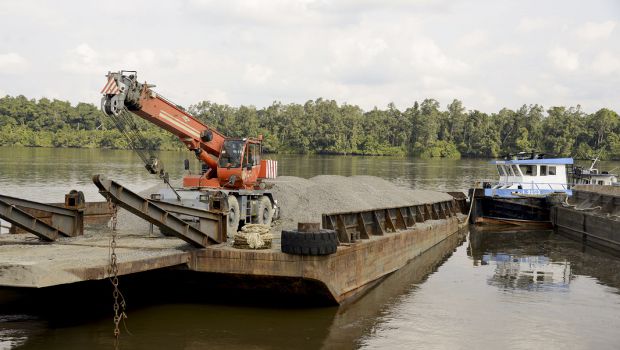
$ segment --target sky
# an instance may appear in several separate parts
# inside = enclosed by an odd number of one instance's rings
[[[301,103],[321,97],[359,106],[366,110],[385,107],[392,102],[401,110],[427,98],[437,99],[443,108],[454,99],[460,99],[467,109],[495,112],[504,107],[515,109],[525,104],[540,104],[546,107],[580,105],[585,112],[593,112],[604,107],[620,111],[620,1],[616,0],[474,0],[470,1],[426,0],[307,0],[299,1],[265,0],[234,1],[194,0],[159,1],[155,0],[58,1],[0,0],[0,95],[24,95],[29,98],[45,97],[98,104],[107,71],[136,70],[140,80],[157,85],[155,91],[185,107],[204,100],[233,105],[253,105],[260,108],[278,101],[285,103]]]

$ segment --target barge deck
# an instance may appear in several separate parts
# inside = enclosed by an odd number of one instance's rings
[[[120,229],[117,233],[116,246],[119,275],[125,275],[165,268],[170,268],[201,272],[206,272],[205,276],[213,274],[271,279],[276,278],[302,280],[316,282],[324,288],[315,292],[328,296],[333,303],[342,303],[359,294],[384,277],[402,267],[408,262],[455,233],[465,224],[465,215],[448,208],[455,208],[452,203],[443,205],[426,205],[431,211],[429,217],[405,218],[410,226],[376,235],[372,234],[366,239],[340,245],[335,254],[324,256],[302,256],[282,253],[277,238],[271,249],[257,250],[234,249],[229,242],[197,248],[179,239],[150,233],[146,229],[142,231]],[[61,238],[52,243],[43,242],[27,234],[9,235],[0,235],[0,287],[41,288],[84,281],[109,278],[109,247],[112,230],[105,228],[97,231],[86,231],[84,236]]]

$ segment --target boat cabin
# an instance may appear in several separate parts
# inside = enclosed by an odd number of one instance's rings
[[[567,166],[574,164],[572,158],[534,158],[532,159],[516,159],[491,161],[491,163],[496,165],[499,176],[499,181],[494,184],[490,184],[485,191],[485,195],[514,197],[516,195],[544,195],[555,192],[565,192],[570,195],[567,176]]]
[[[601,171],[594,167],[598,159],[597,157],[588,169],[580,167],[575,167],[573,171],[574,185],[603,185],[607,186],[616,185],[620,185],[618,182],[618,178],[616,174],[612,174],[606,171]]]

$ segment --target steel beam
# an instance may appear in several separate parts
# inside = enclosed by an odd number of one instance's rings
[[[6,205],[19,208],[19,218],[28,220],[30,222],[36,219],[38,222],[42,222],[55,229],[62,235],[72,237],[83,234],[83,210],[79,209],[69,209],[50,204],[46,204],[19,198],[0,195],[0,200]],[[14,224],[30,233],[35,233],[19,224]],[[7,217],[7,221],[12,222]],[[26,214],[26,216],[21,215]]]
[[[1,200],[0,201],[0,218],[1,218],[35,235],[45,241],[53,241],[57,239],[59,235],[70,236],[68,233],[58,229],[28,214],[14,205]]]
[[[202,232],[206,234],[216,242],[221,242],[226,241],[227,233],[227,215],[222,213],[219,211],[210,211],[203,209],[167,202],[155,200],[148,200],[148,201],[169,212],[181,215],[181,219],[187,219],[195,222],[195,227]]]
[[[160,202],[152,202],[145,198],[125,188],[117,182],[106,179],[101,175],[94,175],[93,181],[100,191],[102,195],[137,216],[151,223],[185,241],[197,247],[205,247],[212,244],[216,244],[221,242],[215,237],[222,237],[222,232],[217,232],[208,234],[195,227],[176,216],[173,212],[165,210],[160,206]],[[225,214],[217,214],[223,216]]]

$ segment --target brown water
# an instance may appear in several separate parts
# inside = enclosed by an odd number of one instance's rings
[[[301,307],[257,295],[221,296],[209,294],[209,285],[176,285],[174,276],[155,275],[150,278],[121,280],[129,305],[128,331],[121,339],[121,348],[132,349],[318,349],[507,348],[615,349],[620,343],[620,259],[548,231],[538,232],[472,232],[454,235],[385,280],[363,297],[344,307]],[[41,293],[6,290],[0,291],[0,349],[18,347],[29,349],[112,348],[111,296],[108,281],[101,281],[77,287],[71,286]],[[102,173],[136,190],[143,190],[160,182],[146,173],[135,155],[124,151],[0,148],[0,193],[44,201],[61,201],[70,188],[84,191],[88,200],[101,200],[90,180],[92,174]],[[484,160],[428,161],[406,158],[314,156],[278,156],[280,174],[307,177],[323,174],[357,175],[364,174],[379,176],[408,187],[444,190],[466,190],[476,178],[495,178],[495,170]],[[161,156],[173,178],[180,176],[185,152],[164,152]],[[601,169],[611,169],[619,163],[602,163]]]

